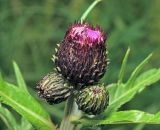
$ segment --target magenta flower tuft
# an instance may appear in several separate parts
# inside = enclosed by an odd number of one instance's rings
[[[87,44],[91,46],[94,44],[104,44],[106,39],[105,33],[102,31],[100,27],[97,27],[95,28],[87,23],[82,23],[84,24],[78,23],[71,25],[68,30],[66,34],[65,39],[66,39],[70,41],[75,41],[80,44],[82,45]]]
[[[105,34],[100,27],[94,27],[87,23],[73,23],[68,29],[64,38],[64,39],[61,43],[55,55],[55,64],[58,71],[60,73],[66,78],[75,86],[79,86],[77,87],[81,88],[84,86],[93,84],[99,81],[99,80],[104,74],[106,70],[107,64],[106,45],[105,47],[106,36]]]

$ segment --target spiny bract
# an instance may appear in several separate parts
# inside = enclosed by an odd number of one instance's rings
[[[48,74],[39,82],[37,86],[38,92],[40,97],[44,98],[45,100],[51,104],[56,104],[66,100],[70,95],[72,90],[72,87],[69,86],[67,82],[63,79],[62,75],[57,73],[50,73]]]
[[[99,114],[104,111],[107,107],[109,103],[109,95],[108,91],[106,91],[103,85],[96,85],[89,87],[82,90],[76,94],[76,102],[78,106],[78,108],[87,114],[91,114],[94,115]]]

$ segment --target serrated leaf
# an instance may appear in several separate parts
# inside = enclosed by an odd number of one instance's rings
[[[86,126],[100,125],[117,124],[137,124],[141,123],[146,124],[160,124],[160,113],[155,114],[151,114],[141,111],[135,110],[131,110],[129,111],[125,111],[115,112],[110,115],[110,116],[105,119],[101,120],[95,120],[91,118],[86,118],[75,121],[72,122],[79,124],[80,123],[81,123]]]
[[[34,125],[37,129],[42,130],[54,130],[55,128],[53,124],[51,122],[48,114],[42,107],[32,96],[20,89],[16,86],[12,84],[11,85],[7,83],[3,80],[1,76],[0,77],[0,95],[3,102],[4,103],[10,106],[16,110],[19,113],[23,116]]]
[[[16,121],[16,120],[12,114],[9,110],[5,108],[0,105],[0,117],[5,124],[7,126],[8,130],[18,130],[18,125],[19,125]]]
[[[16,62],[14,61],[13,60],[13,64],[16,77],[18,85],[21,89],[28,93],[29,93],[27,89],[27,87],[22,75],[20,70]]]
[[[158,81],[159,79],[160,81],[160,69],[156,69],[156,72],[154,69],[154,73],[150,73],[144,72],[146,73],[147,73],[147,74],[146,78],[140,81],[134,85],[132,87],[132,83],[129,90],[122,94],[111,102],[110,103],[108,108],[105,113],[106,114],[110,114],[108,113],[113,112],[117,110],[122,105],[126,103],[132,99],[136,93],[137,93],[141,90],[145,88],[145,87],[150,85]],[[123,84],[124,86],[129,84]],[[151,71],[150,69],[149,71]],[[143,73],[142,75],[144,75]]]

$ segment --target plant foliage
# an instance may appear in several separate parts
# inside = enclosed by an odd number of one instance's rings
[[[54,125],[51,123],[50,118],[48,114],[43,108],[28,92],[24,84],[25,84],[20,72],[17,65],[14,62],[15,70],[16,73],[18,84],[23,86],[19,87],[12,84],[8,83],[7,82],[3,80],[2,75],[0,78],[0,94],[1,100],[3,103],[8,105],[12,107],[13,108],[24,117],[29,121],[38,129],[45,129],[47,130],[54,129]]]
[[[154,68],[140,74],[140,73],[144,67],[148,62],[152,55],[151,54],[138,65],[132,73],[127,82],[126,83],[122,83],[125,69],[129,53],[130,50],[127,50],[126,54],[123,60],[122,65],[119,76],[118,83],[113,84],[109,85],[106,89],[108,89],[110,93],[110,102],[109,106],[106,111],[101,115],[103,115],[102,119],[97,117],[95,118],[83,118],[79,120],[73,120],[73,122],[77,123],[81,123],[84,125],[93,125],[112,124],[126,124],[136,123],[155,124],[160,124],[160,115],[159,113],[153,114],[151,114],[136,110],[115,112],[120,108],[120,107],[132,99],[136,94],[140,92],[147,87],[160,80],[160,69],[158,69]]]

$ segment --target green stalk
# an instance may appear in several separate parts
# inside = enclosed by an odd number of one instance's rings
[[[75,125],[70,122],[70,119],[72,116],[79,115],[77,114],[81,112],[79,111],[77,106],[74,100],[74,95],[72,94],[68,99],[66,103],[64,117],[61,123],[60,129],[58,130],[75,130],[76,126],[77,125]]]
[[[81,23],[85,20],[88,15],[97,4],[101,1],[103,0],[95,0],[88,8],[83,14],[80,19]]]

